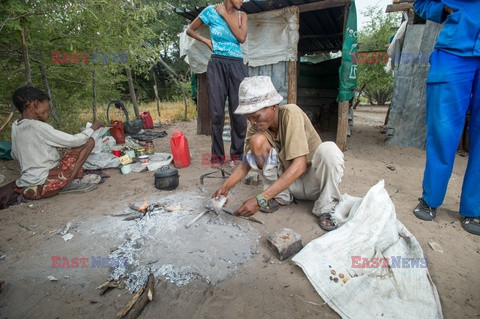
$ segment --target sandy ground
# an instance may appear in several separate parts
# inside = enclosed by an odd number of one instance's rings
[[[212,171],[210,167],[201,165],[201,153],[209,152],[210,139],[206,136],[196,136],[196,122],[183,122],[162,126],[170,134],[176,130],[183,130],[188,139],[192,156],[192,165],[180,170],[180,186],[172,192],[155,190],[153,172],[122,174],[115,168],[106,171],[111,177],[94,192],[83,194],[66,194],[9,208],[0,212],[0,249],[7,257],[0,261],[0,278],[6,281],[0,293],[0,318],[81,318],[86,317],[113,318],[132,296],[127,290],[113,290],[101,297],[96,289],[109,275],[108,269],[89,268],[67,269],[51,269],[51,256],[81,257],[100,256],[107,257],[110,251],[124,241],[125,221],[106,215],[123,211],[130,202],[141,201],[145,198],[161,199],[174,192],[200,192],[199,175]],[[480,237],[468,234],[461,227],[458,212],[460,191],[467,158],[458,155],[445,201],[434,222],[424,222],[415,218],[411,212],[421,194],[421,182],[425,158],[424,151],[412,148],[384,146],[380,127],[385,119],[386,108],[360,106],[355,114],[353,133],[349,140],[349,150],[345,152],[346,168],[340,190],[351,195],[362,196],[382,178],[396,207],[397,217],[418,239],[428,260],[428,266],[441,298],[445,318],[478,318],[480,314],[480,279],[478,272],[480,257]],[[256,214],[266,225],[237,220],[238,224],[255,228],[261,236],[257,255],[247,263],[239,267],[233,275],[215,285],[210,285],[201,280],[195,280],[184,286],[178,287],[160,278],[157,283],[155,300],[144,309],[141,318],[306,318],[312,317],[338,318],[337,314],[327,306],[314,290],[301,269],[288,260],[280,262],[273,257],[266,240],[268,234],[287,226],[302,235],[305,244],[325,233],[317,226],[315,217],[310,213],[313,202],[300,202],[295,205],[284,207],[274,214]],[[254,187],[240,184],[231,195],[229,206],[236,207],[244,200],[260,191],[261,186]],[[5,183],[18,177],[17,164],[13,161],[1,161],[0,173],[6,176]],[[70,232],[75,236],[66,242],[56,233],[69,221],[76,227]],[[204,195],[208,196],[221,184],[221,179],[207,179]],[[156,151],[169,152],[169,140],[164,138],[155,140]],[[435,241],[443,248],[443,253],[433,251],[427,243]],[[59,281],[48,281],[48,275],[55,276]],[[330,132],[320,134],[326,141]],[[395,170],[388,169],[386,165],[393,165]]]

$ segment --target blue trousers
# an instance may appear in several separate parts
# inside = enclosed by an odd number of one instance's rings
[[[427,81],[427,108],[426,112],[427,128],[426,151],[426,164],[423,182],[423,198],[429,206],[435,208],[441,205],[444,199],[451,174],[457,149],[464,127],[467,111],[470,110],[469,134],[470,143],[468,163],[464,178],[460,203],[460,214],[465,217],[480,217],[480,147],[479,143],[480,133],[480,57],[461,57],[439,50],[434,50],[430,58],[431,65]]]

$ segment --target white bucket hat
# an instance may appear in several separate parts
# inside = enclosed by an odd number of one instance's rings
[[[239,87],[239,105],[234,113],[237,114],[251,114],[263,108],[279,104],[284,99],[276,90],[269,76],[255,76],[253,77],[246,77],[241,83]]]

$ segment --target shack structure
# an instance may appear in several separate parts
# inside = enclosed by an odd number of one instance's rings
[[[429,69],[429,57],[443,25],[431,21],[427,21],[416,15],[413,9],[413,0],[394,0],[392,4],[387,6],[386,13],[402,11],[407,18],[404,22],[406,28],[403,38],[399,40],[392,58],[394,66],[394,75],[393,94],[386,122],[387,145],[395,145],[406,146],[424,149],[426,141],[426,80]]]
[[[317,54],[345,51],[344,47],[347,18],[351,8],[355,26],[350,29],[348,35],[355,40],[353,46],[346,49],[349,55],[356,50],[356,13],[354,1],[350,0],[250,0],[243,3],[241,10],[248,14],[248,33],[246,42],[242,46],[244,63],[248,66],[249,76],[268,75],[279,92],[284,98],[284,103],[296,103],[307,113],[314,123],[319,124],[322,129],[337,130],[337,143],[342,150],[346,150],[349,100],[338,102],[340,82],[354,79],[356,85],[356,65],[349,66],[348,72],[342,72],[350,79],[342,79],[340,68],[343,58],[332,59],[316,64],[304,61],[302,57]],[[210,134],[210,124],[206,80],[207,64],[211,53],[207,47],[189,37],[183,32],[180,36],[181,56],[185,55],[193,73],[198,74],[198,84],[197,107],[198,112],[197,127],[197,134]],[[174,9],[175,12],[192,22],[206,6],[189,9]],[[208,37],[208,28],[204,26],[198,31]]]

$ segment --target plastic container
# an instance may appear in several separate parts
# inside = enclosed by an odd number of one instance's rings
[[[153,141],[147,141],[145,145],[145,150],[146,154],[154,154],[155,150],[154,144]]]
[[[187,140],[182,131],[173,132],[170,142],[171,151],[173,158],[174,166],[178,168],[187,167],[190,163],[191,159]]]
[[[125,165],[121,166],[121,168],[120,169],[122,174],[126,174],[130,173],[132,169],[130,164]]]
[[[141,147],[143,148],[140,148],[136,149],[136,153],[137,157],[144,155],[146,155],[145,148]]]
[[[124,153],[130,156],[131,159],[134,159],[136,155],[135,156],[135,152],[134,150],[128,149],[127,151],[126,149]]]
[[[149,156],[147,155],[141,155],[140,157],[139,155],[139,160],[142,165],[147,165],[149,161]]]
[[[112,120],[111,123],[110,133],[114,138],[117,144],[121,144],[125,143],[125,139],[124,126],[122,122],[117,120]]]
[[[154,129],[153,120],[149,112],[143,112],[140,114],[140,118],[144,121],[143,122],[142,128],[145,129]]]

